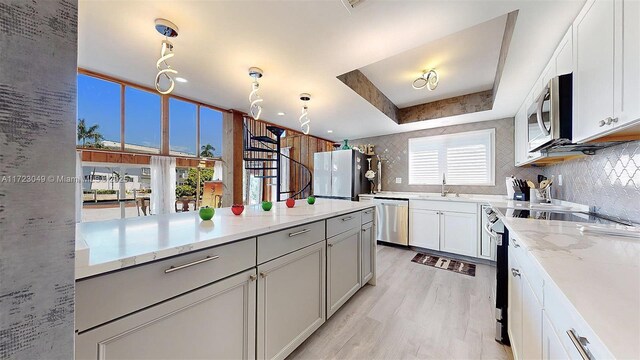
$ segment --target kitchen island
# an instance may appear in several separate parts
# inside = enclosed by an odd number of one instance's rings
[[[314,206],[299,200],[294,208],[287,208],[284,203],[276,203],[271,211],[265,212],[257,206],[248,206],[241,216],[234,216],[229,208],[217,209],[213,221],[201,221],[196,213],[183,213],[82,224],[77,225],[76,290],[76,357],[80,359],[152,358],[256,358],[283,359],[317,329],[366,283],[375,284],[375,264],[374,209],[371,204],[337,200],[318,199]]]

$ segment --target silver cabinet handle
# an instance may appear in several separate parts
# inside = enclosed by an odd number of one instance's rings
[[[300,235],[306,233],[310,231],[310,229],[304,229],[296,232],[290,233],[289,232],[289,237],[294,237],[298,235]]]
[[[362,212],[365,214],[369,214],[372,213],[373,210],[370,210]]]
[[[189,263],[177,266],[172,266],[164,271],[166,274],[186,268],[196,265],[204,263],[213,260],[220,258],[217,255],[215,256],[208,256],[203,259],[199,260]]]
[[[617,118],[613,118],[612,121],[613,123],[617,123],[618,122],[618,118],[616,117]]]
[[[574,329],[567,330],[567,333],[574,345],[584,360],[592,360],[593,356],[587,348],[589,341],[584,337],[578,336]]]
[[[362,232],[366,232],[368,229],[367,228],[363,228],[362,231]]]
[[[598,123],[599,127],[603,127],[606,123],[605,120],[600,120]]]
[[[264,272],[260,272],[260,276],[263,278],[266,278],[267,276],[268,275]]]
[[[514,248],[519,248],[520,246],[516,241],[515,239],[511,239],[514,246]]]
[[[348,221],[353,219],[353,216],[349,216],[341,219],[344,223],[344,221]]]
[[[513,278],[514,277],[521,277],[520,271],[517,269],[513,268],[511,270]]]
[[[257,278],[257,276],[253,274],[252,273],[249,277],[250,281],[255,281]]]
[[[330,243],[328,243],[327,246],[329,247],[333,247],[334,244]]]
[[[607,117],[605,120],[605,124],[608,125],[610,125],[613,121],[614,120],[610,117]]]

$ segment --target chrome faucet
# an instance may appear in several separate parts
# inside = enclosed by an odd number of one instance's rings
[[[449,191],[445,191],[446,180],[445,173],[443,173],[442,182],[441,192],[441,196],[444,197],[448,194]]]

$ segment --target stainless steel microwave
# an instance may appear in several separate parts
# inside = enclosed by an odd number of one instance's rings
[[[552,78],[545,86],[534,102],[529,108],[527,112],[527,125],[529,152],[533,152],[571,143],[572,135],[572,74],[567,74]]]

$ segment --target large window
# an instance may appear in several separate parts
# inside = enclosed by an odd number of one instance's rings
[[[182,156],[197,156],[197,104],[172,98],[169,99],[169,132],[170,154]]]
[[[204,106],[200,106],[200,135],[199,144],[200,148],[199,151],[201,157],[222,157],[223,122],[223,116],[222,112]]]
[[[477,131],[409,139],[408,147],[409,151],[409,185],[441,185],[444,176],[448,185],[481,185],[491,186],[495,185],[495,128]]]
[[[130,87],[125,88],[125,142],[124,146],[125,150],[136,152],[151,153],[159,153],[161,146],[161,98],[159,94],[154,93]]]
[[[77,144],[83,147],[101,148],[110,149],[120,149],[120,140],[121,118],[120,112],[121,106],[120,95],[121,85],[116,83],[84,75],[78,75],[77,81],[78,97],[77,109],[78,113],[77,126]]]

